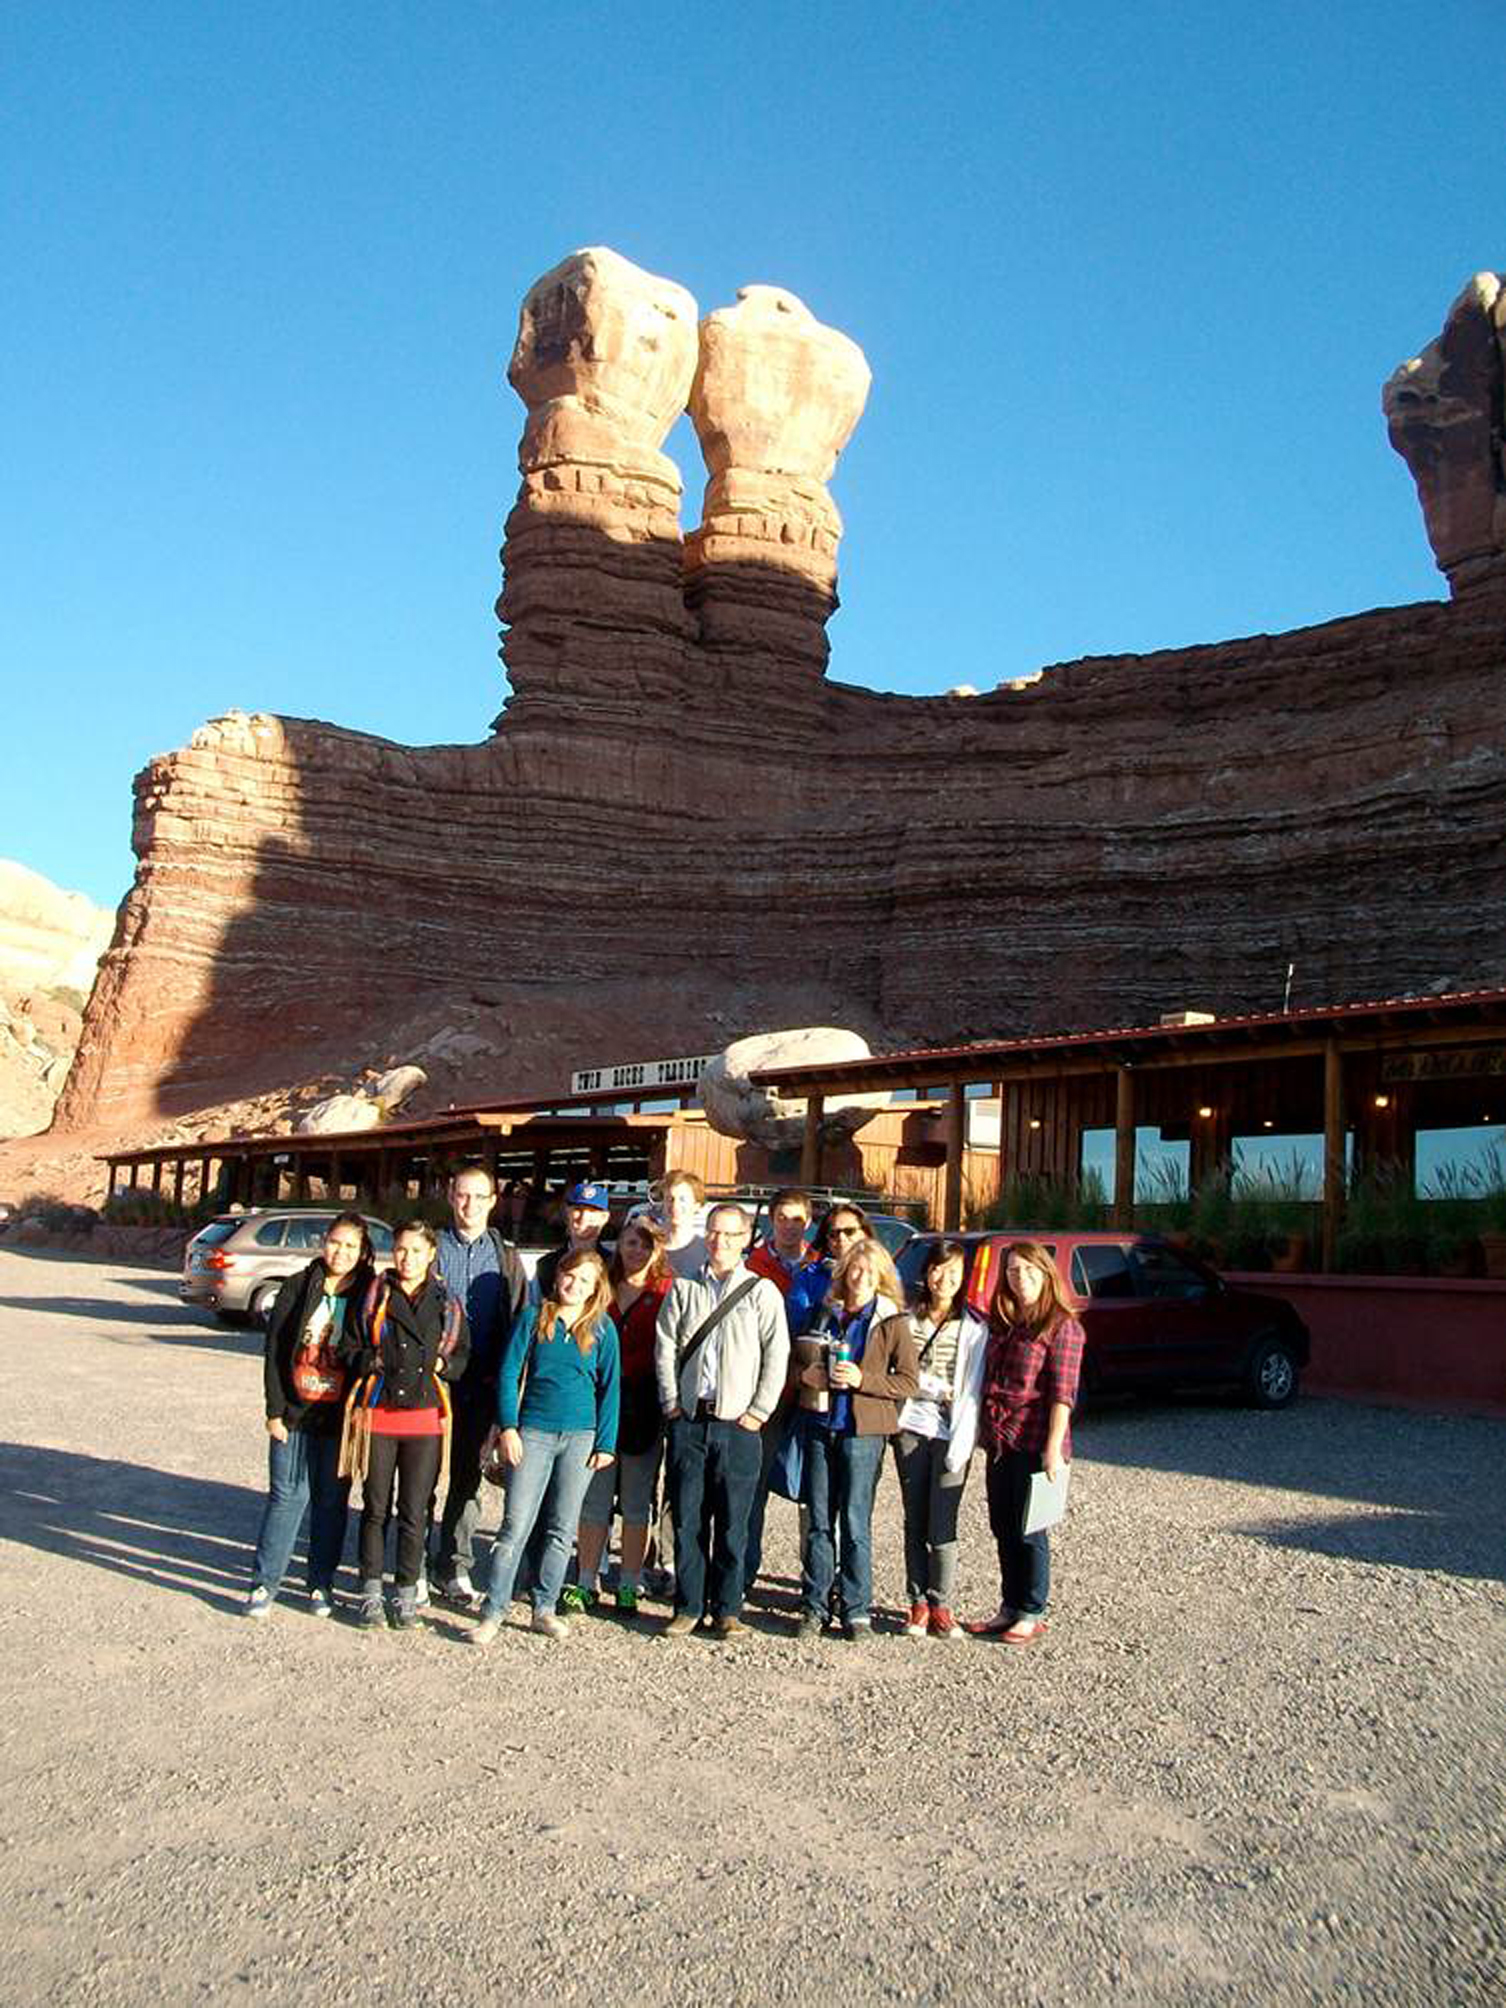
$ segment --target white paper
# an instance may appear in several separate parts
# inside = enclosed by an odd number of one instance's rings
[[[1025,1509],[1022,1533],[1026,1535],[1047,1529],[1061,1521],[1066,1511],[1070,1478],[1070,1464],[1063,1464],[1057,1479],[1053,1482],[1043,1471],[1032,1475]]]

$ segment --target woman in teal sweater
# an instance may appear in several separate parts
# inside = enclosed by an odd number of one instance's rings
[[[612,1294],[605,1263],[594,1250],[582,1249],[561,1257],[549,1299],[520,1311],[502,1359],[499,1381],[497,1447],[504,1469],[505,1505],[480,1622],[469,1635],[472,1644],[485,1646],[496,1636],[512,1598],[515,1580],[536,1522],[543,1516],[545,1533],[533,1598],[532,1630],[558,1641],[569,1628],[556,1611],[583,1497],[593,1471],[611,1466],[616,1448],[619,1402],[619,1350],[617,1329],[608,1314]]]

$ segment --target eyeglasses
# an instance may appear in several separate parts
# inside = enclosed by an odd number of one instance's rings
[[[836,1227],[827,1230],[827,1240],[833,1240],[856,1238],[862,1238],[863,1230],[856,1226]]]

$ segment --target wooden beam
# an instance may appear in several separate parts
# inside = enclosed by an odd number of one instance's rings
[[[1335,1266],[1337,1238],[1344,1205],[1344,1125],[1342,1053],[1337,1039],[1329,1039],[1324,1046],[1324,1182],[1322,1224],[1322,1269],[1329,1273]]]
[[[943,1230],[950,1233],[959,1231],[962,1219],[962,1180],[966,1109],[964,1084],[958,1080],[950,1087],[946,1115],[946,1156],[943,1201]]]
[[[1127,1229],[1131,1224],[1134,1202],[1134,1185],[1136,1154],[1135,1088],[1134,1076],[1129,1066],[1120,1065],[1116,1071],[1115,1142],[1115,1175],[1111,1222],[1117,1229]]]
[[[820,1133],[824,1110],[824,1096],[818,1093],[808,1096],[805,1114],[800,1169],[800,1183],[806,1187],[813,1187],[819,1183],[820,1160]]]

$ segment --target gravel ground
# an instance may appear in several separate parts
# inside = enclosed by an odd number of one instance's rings
[[[416,1637],[313,1622],[295,1593],[260,1627],[239,1617],[264,1482],[257,1339],[207,1325],[161,1273],[0,1252],[0,1338],[6,1394],[0,1618],[0,1998],[29,2003],[410,2001],[869,2001],[1474,2003],[1506,1999],[1503,1744],[1506,1424],[1311,1400],[1272,1416],[1209,1400],[1110,1409],[1081,1423],[1070,1521],[1054,1542],[1057,1591],[1049,1640],[1028,1654],[976,1641],[796,1644],[781,1612],[741,1644],[663,1640],[655,1623],[586,1619],[558,1646],[509,1625],[488,1654],[460,1649],[465,1620],[437,1613]],[[985,1612],[996,1590],[977,1470],[964,1509],[963,1606]],[[897,1489],[886,1474],[875,1521],[879,1599],[899,1605]],[[794,1513],[775,1505],[769,1564],[794,1575]]]

